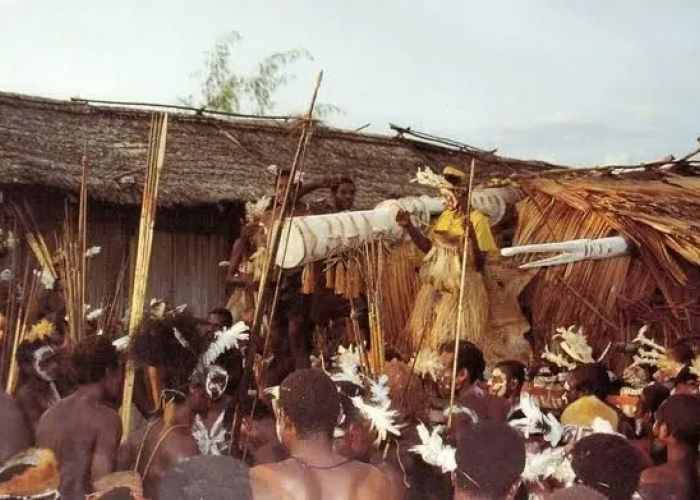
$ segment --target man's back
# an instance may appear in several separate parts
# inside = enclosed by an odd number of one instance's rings
[[[0,464],[11,456],[31,446],[33,441],[32,434],[24,416],[24,415],[14,400],[4,392],[0,391],[0,421],[2,424],[0,427]]]
[[[62,497],[67,500],[82,500],[92,489],[92,483],[102,475],[112,471],[116,456],[104,456],[104,448],[98,444],[105,441],[118,443],[121,433],[121,428],[117,412],[107,406],[89,401],[77,395],[73,395],[57,403],[46,411],[37,425],[37,445],[51,449],[57,457],[60,465],[61,485],[60,490]]]
[[[393,495],[389,480],[383,473],[373,466],[356,461],[343,462],[331,468],[325,468],[310,466],[293,457],[285,461],[274,464],[268,464],[251,469],[251,477],[257,486],[255,500],[279,499],[287,500],[391,500]]]

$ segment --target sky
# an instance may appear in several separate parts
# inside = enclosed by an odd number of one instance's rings
[[[657,160],[668,154],[679,156],[695,148],[700,129],[700,0],[687,0],[363,0],[0,0],[0,91],[54,97],[168,103],[197,92],[198,80],[192,75],[201,69],[205,55],[225,33],[236,30],[244,37],[234,53],[233,67],[245,74],[268,54],[291,49],[306,49],[315,59],[294,65],[295,78],[277,97],[279,113],[299,112],[307,107],[317,71],[325,71],[318,101],[339,106],[344,112],[329,119],[334,126],[353,129],[369,124],[368,132],[391,134],[390,122],[523,159],[538,159],[571,166],[587,166]]]

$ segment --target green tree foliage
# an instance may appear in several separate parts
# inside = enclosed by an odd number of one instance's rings
[[[195,75],[200,81],[199,98],[190,97],[180,100],[189,106],[224,112],[260,115],[268,115],[275,111],[277,103],[274,99],[277,92],[295,78],[290,69],[294,64],[301,61],[313,61],[311,54],[303,50],[292,50],[274,53],[264,58],[251,75],[241,75],[234,66],[234,49],[242,39],[239,32],[231,32],[218,40],[213,50],[207,53],[203,69]],[[316,117],[323,118],[342,111],[333,105],[319,104],[316,108]]]

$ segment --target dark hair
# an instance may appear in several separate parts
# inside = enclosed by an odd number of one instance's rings
[[[132,350],[135,361],[139,364],[156,367],[161,367],[163,389],[176,389],[180,390],[188,384],[201,356],[208,346],[208,341],[199,334],[196,319],[188,313],[183,313],[178,315],[155,319],[148,319],[143,322],[134,338]],[[186,347],[182,345],[175,334],[175,329],[184,342]]]
[[[108,371],[118,368],[120,363],[120,358],[118,352],[112,343],[111,339],[104,335],[95,335],[84,338],[77,344],[71,356],[72,365],[79,384],[85,384],[103,381]]]
[[[571,373],[575,380],[576,384],[576,389],[595,396],[599,399],[604,400],[610,394],[611,382],[607,369],[602,364],[596,363],[587,363],[576,367]]]
[[[688,394],[677,394],[671,396],[661,405],[656,413],[656,420],[658,424],[662,423],[666,425],[670,434],[680,442],[696,451],[700,444],[700,397]]]
[[[483,375],[485,368],[485,361],[482,351],[474,344],[468,341],[462,341],[459,345],[459,350],[457,356],[457,366],[458,370],[465,369],[469,375],[470,383],[475,383],[483,379]],[[446,342],[441,347],[440,352],[454,353],[454,342]]]
[[[575,444],[572,454],[572,466],[577,478],[582,484],[600,492],[611,500],[629,500],[637,490],[642,468],[638,452],[625,438],[617,435],[597,433],[583,438]]]
[[[222,321],[222,325],[226,328],[230,328],[233,324],[233,316],[231,312],[225,308],[222,307],[213,309],[208,313],[211,315],[218,315]]]
[[[295,426],[301,439],[316,433],[325,433],[331,437],[337,423],[341,406],[341,398],[334,383],[327,374],[320,370],[314,369],[305,369],[292,372],[282,383],[280,387],[280,407]]]
[[[199,455],[177,463],[166,471],[161,481],[158,496],[158,500],[198,500],[202,499],[221,500],[249,500],[253,498],[248,466],[241,461],[228,456]]]
[[[338,190],[341,185],[346,184],[351,184],[355,189],[355,184],[354,180],[350,177],[346,176],[342,176],[335,180],[334,180],[330,188],[331,193],[335,194]]]
[[[666,385],[659,383],[653,383],[643,388],[640,399],[640,403],[646,411],[652,413],[652,416],[658,410],[661,405],[670,395],[670,390]]]
[[[524,440],[518,432],[507,424],[493,421],[481,421],[464,429],[459,438],[456,455],[457,470],[455,474],[456,485],[460,490],[478,493],[494,499],[503,498],[521,475],[525,466],[526,455]]]
[[[504,372],[509,379],[516,379],[521,385],[525,382],[527,374],[527,370],[526,366],[522,363],[518,361],[512,360],[505,360],[496,364],[495,368],[499,369]]]

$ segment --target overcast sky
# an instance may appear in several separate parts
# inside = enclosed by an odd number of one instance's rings
[[[224,33],[236,29],[245,37],[236,54],[235,66],[246,72],[269,53],[295,48],[308,50],[316,60],[295,66],[296,81],[279,95],[279,112],[299,111],[307,106],[316,70],[326,70],[319,100],[340,106],[346,114],[333,118],[333,125],[354,128],[371,122],[371,132],[388,133],[390,121],[485,148],[498,148],[502,154],[572,165],[650,160],[691,150],[700,131],[700,0],[141,0],[0,0],[0,90],[64,98],[73,97],[170,103],[197,90],[197,81],[191,77],[201,66],[205,54]]]

